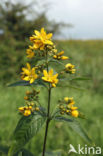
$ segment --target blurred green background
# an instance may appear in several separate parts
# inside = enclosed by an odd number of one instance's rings
[[[59,32],[61,27],[65,26],[65,24],[58,23],[54,22],[53,26],[48,20],[45,15],[45,11],[35,18],[30,21],[26,18],[26,14],[24,14],[24,10],[28,11],[28,6],[23,6],[19,4],[14,5],[11,3],[0,4],[0,28],[2,32],[0,36],[0,145],[7,145],[9,146],[11,142],[12,134],[19,119],[18,111],[18,107],[24,105],[24,101],[25,91],[30,88],[26,87],[17,87],[9,88],[6,86],[10,83],[20,79],[20,71],[21,67],[25,64],[27,60],[25,56],[25,52],[29,44],[28,37],[32,34],[34,29],[39,29],[43,27],[49,31],[53,32],[55,34]],[[66,55],[70,56],[70,62],[76,65],[77,69],[77,76],[86,76],[92,79],[89,81],[84,81],[80,83],[75,84],[77,87],[86,89],[84,91],[78,90],[71,88],[61,89],[56,88],[52,93],[52,110],[57,104],[57,100],[64,96],[71,96],[75,98],[76,104],[79,108],[86,116],[88,120],[79,119],[79,121],[85,130],[92,139],[96,145],[101,147],[103,144],[103,109],[103,66],[102,68],[103,60],[103,40],[91,40],[87,41],[75,40],[67,40],[65,41],[55,40],[56,45],[59,50],[64,50]],[[61,149],[68,153],[69,148],[69,144],[73,144],[75,148],[79,144],[85,146],[86,142],[85,142],[74,132],[70,129],[66,123],[60,123],[52,122],[49,128],[49,132],[47,144],[47,150],[50,151],[54,150]],[[30,150],[34,155],[38,155],[42,152],[42,148],[44,135],[45,125],[42,130],[26,145],[26,148]],[[46,94],[45,89],[41,88],[40,98],[42,105],[46,107],[47,103],[47,98]]]

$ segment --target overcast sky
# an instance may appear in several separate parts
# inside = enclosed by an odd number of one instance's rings
[[[50,7],[48,10],[47,15],[49,18],[50,19],[54,19],[57,21],[64,21],[64,22],[73,24],[74,27],[70,29],[63,30],[63,32],[62,37],[65,38],[86,39],[103,39],[103,0],[37,0],[37,2],[39,1],[45,3],[50,3]],[[25,2],[29,2],[33,0],[25,0]],[[39,9],[42,10],[42,8]],[[15,0],[11,0],[13,1]]]
[[[52,3],[52,7],[51,8],[48,12],[49,19],[50,18],[55,19],[58,21],[64,21],[67,23],[72,23],[74,26],[75,27],[68,30],[65,30],[64,35],[64,37],[85,39],[103,39],[103,0],[47,0],[47,1]]]

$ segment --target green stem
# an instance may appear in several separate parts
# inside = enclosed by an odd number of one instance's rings
[[[44,140],[43,149],[42,156],[45,156],[46,144],[47,139],[48,129],[50,121],[50,107],[51,93],[51,88],[49,83],[49,91],[48,100],[48,104],[47,117],[46,125],[45,134]]]

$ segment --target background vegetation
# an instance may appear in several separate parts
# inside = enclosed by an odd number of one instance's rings
[[[76,65],[77,69],[77,74],[83,76],[88,76],[92,79],[89,81],[85,81],[81,83],[77,83],[74,85],[85,90],[81,90],[73,88],[67,88],[64,90],[57,88],[55,92],[52,92],[52,108],[57,105],[57,101],[60,97],[65,96],[73,96],[78,106],[83,113],[86,114],[87,120],[78,119],[81,124],[88,133],[88,134],[94,141],[96,145],[101,147],[103,144],[103,124],[102,119],[103,113],[102,108],[103,104],[102,100],[103,90],[103,80],[102,76],[103,70],[102,66],[103,60],[102,53],[103,45],[103,41],[76,41],[71,40],[67,41],[54,41],[59,49],[60,50],[64,50],[66,54],[70,57],[71,62]],[[1,34],[0,38],[0,144],[9,146],[11,142],[12,134],[19,118],[18,111],[18,107],[24,105],[24,100],[23,98],[28,87],[20,87],[8,88],[7,84],[11,82],[15,82],[15,80],[20,80],[20,68],[24,65],[26,61],[25,54],[26,49],[29,42],[27,38],[33,31],[34,28],[39,28],[46,25],[41,24],[39,27],[34,26],[27,28],[31,31],[28,35],[25,31],[21,36],[20,29],[16,30],[13,29],[14,24],[11,24],[12,31],[8,29],[8,25],[6,22],[6,27],[3,34]],[[47,146],[48,151],[56,150],[61,149],[67,153],[69,149],[70,142],[75,148],[79,144],[85,146],[86,143],[74,132],[65,124],[58,122],[59,123],[52,122],[49,129],[48,141]],[[44,134],[44,130],[45,126],[44,126],[43,130],[39,132],[37,136],[32,139],[32,141],[27,144],[26,147],[28,149],[35,155],[39,155],[42,151],[42,147]],[[42,105],[46,106],[46,99],[47,95],[46,94],[45,89],[41,88],[40,98],[42,99]],[[56,32],[56,28],[52,27],[52,31]],[[24,25],[27,26],[24,21],[23,29],[25,28]],[[2,20],[6,19],[3,15]],[[38,25],[40,21],[38,17]],[[22,19],[25,20],[24,16]],[[5,27],[0,27],[1,29]],[[16,37],[14,32],[16,32]]]

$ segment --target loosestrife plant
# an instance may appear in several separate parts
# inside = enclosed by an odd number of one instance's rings
[[[15,83],[10,85],[11,86],[30,86],[31,90],[32,91],[26,91],[26,95],[24,98],[25,102],[25,106],[21,106],[18,110],[19,114],[21,115],[21,119],[20,119],[14,132],[14,140],[12,143],[8,153],[8,156],[12,156],[15,154],[22,152],[22,150],[24,146],[33,136],[37,134],[37,133],[43,125],[45,122],[45,130],[43,147],[42,156],[45,156],[46,150],[46,145],[49,125],[52,120],[58,121],[62,122],[63,121],[67,122],[69,126],[70,126],[86,140],[90,142],[91,141],[87,135],[80,126],[78,122],[75,119],[79,117],[84,119],[84,115],[77,109],[79,108],[75,106],[75,102],[73,97],[68,97],[68,95],[59,99],[58,100],[57,106],[55,110],[51,114],[51,99],[52,89],[54,89],[57,87],[61,87],[67,82],[74,80],[83,80],[86,78],[76,77],[75,78],[75,74],[76,70],[74,65],[70,63],[69,58],[69,57],[64,55],[64,51],[58,52],[58,51],[52,40],[52,33],[47,34],[43,27],[40,32],[36,30],[34,32],[34,36],[33,34],[30,38],[31,44],[26,51],[26,53],[28,60],[25,67],[22,68],[21,77],[21,81]],[[43,103],[39,100],[39,96],[40,90],[37,90],[39,85],[40,86],[45,87],[48,93],[48,96],[46,108],[43,107],[41,103]],[[54,70],[54,64],[58,64],[59,66],[59,70],[57,65]],[[66,85],[66,87],[70,87],[67,84]],[[53,63],[53,68],[52,66]]]

